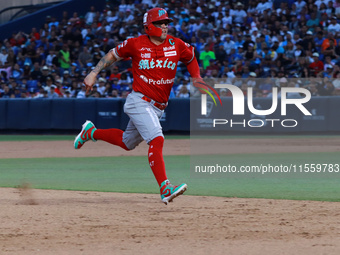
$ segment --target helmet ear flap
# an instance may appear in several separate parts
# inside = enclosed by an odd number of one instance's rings
[[[162,29],[155,26],[151,23],[149,25],[145,25],[144,27],[146,34],[148,34],[150,36],[160,37],[162,34]]]

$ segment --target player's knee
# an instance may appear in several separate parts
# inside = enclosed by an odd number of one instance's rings
[[[143,140],[143,138],[141,137],[134,137],[134,139],[131,139],[131,137],[124,137],[123,135],[123,142],[126,146],[127,150],[132,150],[136,148]]]
[[[126,144],[123,142],[123,145],[121,147],[127,151],[133,150],[129,148],[128,148]]]

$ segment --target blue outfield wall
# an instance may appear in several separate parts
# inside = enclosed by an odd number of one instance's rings
[[[264,133],[295,132],[340,132],[340,97],[315,97],[304,105],[312,114],[312,116],[305,116],[295,105],[287,105],[287,116],[280,116],[280,107],[272,114],[268,116],[255,116],[245,107],[245,116],[233,116],[231,111],[232,107],[232,98],[223,98],[223,112],[225,119],[232,119],[236,122],[240,122],[244,119],[248,120],[253,119],[294,119],[299,123],[296,127],[288,129],[276,124],[274,128],[270,127],[270,122],[262,127],[252,128],[246,125],[245,127],[239,124],[232,127],[225,125],[220,125],[216,128],[212,129],[210,124],[214,118],[221,118],[216,113],[221,111],[220,106],[213,106],[210,110],[209,116],[200,116],[201,100],[177,99],[170,99],[169,104],[160,120],[164,131],[215,131]],[[82,124],[87,120],[93,121],[98,128],[119,128],[124,130],[129,120],[128,116],[123,111],[124,99],[0,99],[0,130],[79,130]],[[254,98],[254,105],[260,109],[269,109],[271,105],[271,99],[267,98]]]
[[[123,106],[126,99],[96,99],[91,99],[0,99],[0,130],[79,130],[82,124],[87,120],[91,120],[99,128],[116,128],[125,129],[129,119],[127,115],[123,112]],[[161,119],[162,126],[164,131],[176,130],[177,131],[189,131],[190,125],[190,104],[189,100],[174,99],[169,101],[169,105],[165,111]]]

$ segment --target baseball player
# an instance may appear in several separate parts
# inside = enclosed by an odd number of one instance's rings
[[[124,105],[124,112],[128,115],[130,119],[125,131],[118,129],[97,129],[91,121],[86,121],[83,125],[81,131],[75,139],[74,144],[75,149],[80,149],[86,141],[90,140],[94,141],[101,140],[120,147],[128,151],[133,149],[144,140],[149,144],[148,156],[149,164],[157,181],[160,188],[161,198],[164,203],[167,204],[186,191],[187,187],[185,183],[176,186],[171,184],[167,177],[162,151],[163,150],[164,138],[159,120],[166,107],[175,76],[177,67],[179,61],[185,63],[190,74],[194,78],[200,79],[199,67],[194,54],[194,48],[190,45],[175,37],[168,35],[168,24],[172,21],[165,10],[161,8],[153,8],[144,14],[143,23],[146,34],[138,37],[128,39],[116,47],[112,49],[101,59],[93,70],[85,77],[84,82],[87,93],[91,90],[101,70],[110,66],[115,62],[128,57],[132,57],[133,90],[128,96]]]

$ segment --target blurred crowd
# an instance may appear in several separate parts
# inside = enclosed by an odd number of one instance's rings
[[[173,21],[169,26],[169,33],[194,46],[196,56],[199,62],[202,77],[212,82],[218,79],[239,86],[246,95],[248,87],[252,87],[255,97],[271,97],[273,87],[304,87],[310,90],[313,96],[340,95],[340,0],[296,0],[267,0],[232,1],[174,0],[170,1],[156,0],[125,0],[119,1],[107,0],[104,10],[97,10],[93,7],[84,14],[63,12],[61,20],[49,15],[41,28],[33,27],[29,34],[19,31],[13,32],[12,36],[0,42],[0,98],[124,98],[131,92],[133,79],[131,71],[131,62],[128,58],[116,63],[101,72],[90,95],[85,95],[84,78],[104,55],[111,49],[127,39],[144,34],[142,23],[145,11],[154,7],[164,7]],[[184,64],[180,63],[177,68],[177,75],[170,97],[188,98],[194,90],[190,85],[190,76]],[[221,89],[220,96],[232,96],[227,90]]]

